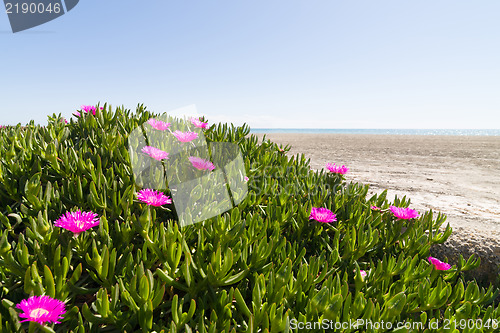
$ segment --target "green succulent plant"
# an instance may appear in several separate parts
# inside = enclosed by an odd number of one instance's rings
[[[174,208],[149,207],[134,196],[142,188],[135,182],[127,147],[129,134],[155,115],[139,105],[134,112],[105,105],[94,114],[87,113],[65,124],[60,115],[50,116],[46,128],[35,125],[0,128],[0,332],[294,332],[293,323],[340,323],[357,321],[423,323],[425,332],[442,331],[444,324],[456,323],[449,332],[495,332],[500,321],[500,306],[493,302],[499,291],[491,286],[485,290],[473,281],[466,281],[461,273],[478,267],[480,260],[472,257],[445,271],[438,270],[428,261],[431,245],[445,242],[453,230],[448,226],[443,228],[446,216],[429,211],[414,219],[399,219],[389,212],[389,206],[408,207],[411,203],[405,196],[388,203],[385,192],[368,198],[368,186],[346,181],[343,175],[309,169],[309,161],[302,155],[287,157],[288,148],[250,134],[249,126],[213,125],[204,131],[207,141],[237,143],[242,153],[248,193],[235,192],[232,198],[237,206],[218,216],[181,228]],[[64,302],[67,309],[59,323],[21,322],[20,311],[16,306],[29,297],[45,295]],[[63,213],[78,210],[97,213],[100,224],[76,235],[53,224]],[[313,207],[324,207],[335,214],[336,222],[323,223],[309,219]],[[380,332],[389,330],[363,326],[338,330],[344,332]],[[460,325],[465,321],[484,324],[481,328]],[[229,173],[237,174],[238,167],[228,166]],[[394,331],[409,332],[409,328],[401,327]],[[318,326],[310,331],[327,331]]]

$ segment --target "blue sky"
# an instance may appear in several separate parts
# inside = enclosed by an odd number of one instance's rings
[[[500,128],[500,0],[473,1],[467,0],[414,1],[388,0],[376,1],[296,0],[156,1],[122,0],[90,1],[81,1],[72,11],[39,27],[12,34],[6,13],[0,13],[0,124],[26,123],[31,120],[44,125],[48,115],[61,113],[68,118],[80,105],[106,102],[134,109],[138,103],[144,103],[150,110],[160,113],[191,105],[212,122],[248,123],[257,128]]]

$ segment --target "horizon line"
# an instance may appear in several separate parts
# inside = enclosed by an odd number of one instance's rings
[[[500,130],[500,128],[360,128],[351,127],[339,128],[310,128],[304,127],[306,128],[292,127],[288,128],[268,127],[251,127],[251,129],[262,130],[269,130],[267,129],[274,130]]]

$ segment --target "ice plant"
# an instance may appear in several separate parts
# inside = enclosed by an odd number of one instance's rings
[[[146,146],[141,149],[142,152],[159,161],[163,159],[168,159],[168,157],[169,153],[166,152],[154,147],[150,146]]]
[[[330,172],[344,175],[345,174],[349,171],[349,170],[350,169],[343,165],[341,166],[337,165],[334,163],[332,164],[328,163],[327,162],[326,167]]]
[[[336,215],[326,208],[320,208],[312,207],[312,208],[309,219],[311,220],[315,220],[319,222],[326,223],[335,222],[336,220]]]
[[[429,255],[428,260],[431,264],[433,264],[437,271],[438,270],[449,270],[451,267],[451,265],[447,263],[443,262],[436,258],[430,256]]]
[[[177,130],[172,133],[179,141],[184,142],[189,142],[197,138],[198,138],[198,133],[194,132],[182,132],[178,130]]]
[[[17,304],[16,307],[23,311],[19,316],[25,319],[20,322],[33,321],[43,325],[48,322],[52,322],[57,324],[61,322],[57,321],[64,318],[61,316],[66,313],[65,307],[65,303],[56,299],[54,299],[48,296],[32,296],[26,300],[22,300],[21,303]]]
[[[366,271],[362,270],[360,270],[360,275],[363,280],[367,275]],[[356,273],[356,270],[353,270],[354,273]]]
[[[244,178],[245,183],[246,182],[250,181],[249,180],[249,179],[246,175]]]
[[[96,107],[91,105],[83,105],[79,108],[86,113],[92,112],[93,115],[97,114],[96,113]],[[72,114],[79,117],[81,115],[78,111]],[[103,110],[103,107],[100,107],[100,110]]]
[[[191,123],[196,127],[204,129],[207,129],[208,127],[208,123],[205,123],[198,119],[199,118],[192,118],[190,119]]]
[[[167,123],[160,120],[157,120],[153,118],[151,118],[146,122],[154,128],[162,131],[166,130],[170,127],[171,123]]]
[[[96,110],[95,106],[89,105],[88,106],[82,105],[81,108],[81,110],[85,111],[86,113],[91,112],[92,112],[94,116],[96,112]]]
[[[143,202],[149,205],[159,207],[157,206],[161,206],[165,204],[171,204],[172,200],[161,192],[150,189],[144,189],[138,192],[138,199]]]
[[[75,212],[68,212],[57,220],[54,222],[54,226],[63,228],[75,233],[78,234],[91,228],[98,225],[100,221],[97,214],[90,212],[83,212],[79,210]]]
[[[209,170],[211,171],[215,169],[215,166],[211,161],[207,160],[197,157],[192,156],[188,158],[189,160],[196,169],[201,170]]]
[[[372,205],[370,208],[375,211],[380,211],[381,209],[382,208]]]
[[[393,206],[389,206],[391,211],[397,218],[402,219],[406,219],[417,218],[419,215],[418,211],[408,208],[402,208]]]

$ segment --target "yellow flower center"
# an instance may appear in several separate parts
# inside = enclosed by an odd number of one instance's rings
[[[41,308],[36,308],[32,310],[31,309],[30,315],[32,318],[36,318],[37,319],[44,315],[49,313],[49,311],[45,309]]]
[[[84,227],[85,223],[85,222],[81,220],[77,220],[79,221],[76,221],[76,224],[79,229],[82,229]]]

